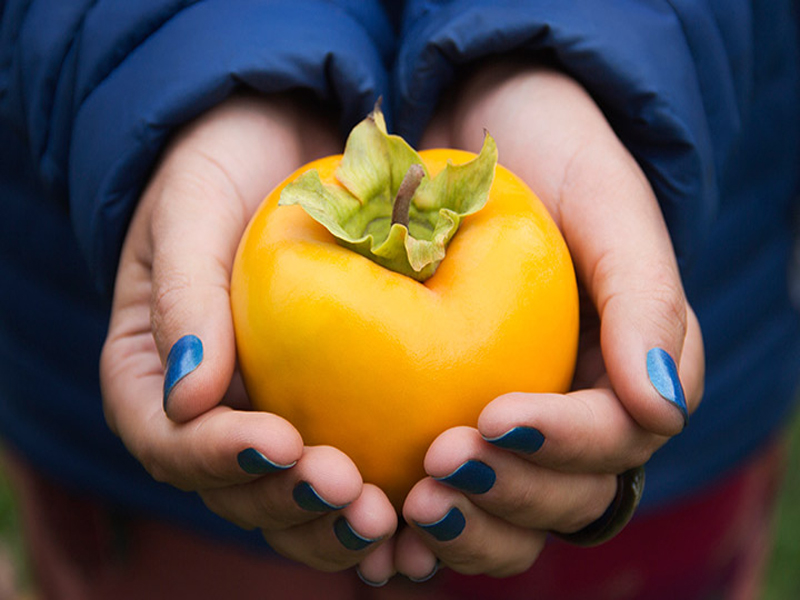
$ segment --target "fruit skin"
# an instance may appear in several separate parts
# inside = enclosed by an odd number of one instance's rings
[[[276,207],[282,186],[315,167],[324,183],[336,184],[334,173],[341,155],[316,160],[297,171],[267,197],[249,224],[236,255],[231,284],[231,299],[240,368],[253,408],[282,415],[298,429],[307,445],[332,445],[352,457],[366,481],[382,487],[398,510],[412,485],[425,476],[422,460],[429,445],[442,431],[457,425],[474,426],[484,405],[506,392],[565,392],[570,387],[577,350],[578,330],[578,293],[572,264],[565,242],[542,203],[522,181],[498,164],[488,202],[482,210],[465,218],[436,273],[423,284],[387,269],[339,245],[328,231],[297,206]],[[419,152],[432,177],[450,160],[463,164],[475,155],[449,148]]]

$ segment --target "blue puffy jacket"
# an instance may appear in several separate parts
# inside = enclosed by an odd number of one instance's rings
[[[108,316],[110,292],[125,226],[155,160],[169,134],[243,85],[266,93],[304,87],[340,110],[344,132],[365,114],[379,95],[392,100],[387,109],[391,127],[415,142],[441,94],[463,66],[490,55],[516,51],[545,54],[587,87],[647,174],[657,194],[677,250],[687,293],[703,327],[707,354],[706,397],[690,426],[651,459],[642,510],[662,505],[719,477],[773,436],[785,420],[792,403],[800,361],[800,329],[788,290],[793,204],[800,190],[800,91],[795,4],[790,0],[573,0],[418,0],[406,2],[355,0],[203,0],[71,0],[5,0],[0,35],[0,431],[6,442],[60,482],[90,490],[129,509],[160,515],[220,535],[248,536],[209,513],[195,496],[152,481],[105,426],[99,398],[97,363]]]

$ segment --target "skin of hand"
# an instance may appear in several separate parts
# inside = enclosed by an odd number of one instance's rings
[[[247,529],[260,529],[274,550],[319,570],[334,571],[354,566],[395,532],[398,517],[385,495],[374,486],[364,484],[356,467],[344,454],[330,447],[305,447],[299,434],[288,422],[274,415],[244,410],[248,405],[235,365],[235,346],[229,296],[230,273],[237,245],[250,216],[267,193],[285,177],[310,160],[341,151],[342,140],[319,107],[296,95],[259,97],[244,94],[233,97],[182,129],[166,149],[137,207],[124,242],[116,282],[108,336],[103,349],[100,367],[105,416],[111,428],[155,479],[198,494],[213,512]]]
[[[475,428],[461,427],[444,432],[431,446],[424,462],[429,477],[419,482],[407,497],[403,511],[407,525],[394,538],[394,569],[414,579],[427,579],[441,564],[462,573],[508,576],[528,570],[543,548],[548,531],[575,533],[602,515],[617,492],[616,474],[643,464],[669,437],[679,433],[701,400],[704,377],[704,355],[699,324],[685,298],[672,245],[655,196],[636,162],[623,146],[588,93],[568,76],[549,68],[514,59],[478,68],[443,105],[424,138],[422,147],[459,147],[477,152],[487,129],[497,141],[501,162],[523,179],[543,200],[562,231],[573,256],[582,296],[580,348],[573,391],[567,394],[509,393],[488,403]],[[372,582],[386,578],[385,559],[376,552],[359,564],[361,575]],[[681,410],[678,399],[681,382],[686,409]]]

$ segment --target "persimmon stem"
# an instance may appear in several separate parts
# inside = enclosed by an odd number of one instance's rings
[[[414,163],[410,166],[403,179],[393,202],[392,219],[391,224],[399,223],[407,228],[409,224],[410,215],[409,217],[411,201],[425,174],[422,165]]]

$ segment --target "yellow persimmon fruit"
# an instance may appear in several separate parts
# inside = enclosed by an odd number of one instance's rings
[[[578,341],[578,295],[572,262],[562,236],[541,201],[518,177],[496,163],[498,151],[488,134],[480,156],[448,148],[416,152],[399,137],[388,135],[381,113],[376,109],[349,136],[344,155],[330,156],[304,166],[268,195],[248,225],[237,253],[232,276],[231,299],[240,369],[253,407],[283,416],[297,428],[307,445],[334,445],[352,458],[366,481],[382,487],[398,510],[412,485],[425,476],[422,462],[428,446],[442,431],[457,425],[475,426],[480,411],[494,398],[508,392],[565,392],[571,384]]]

